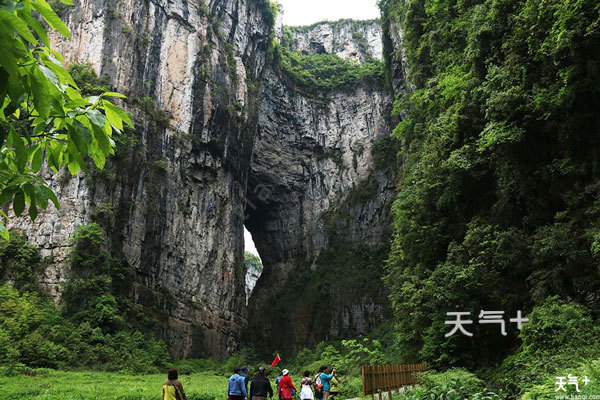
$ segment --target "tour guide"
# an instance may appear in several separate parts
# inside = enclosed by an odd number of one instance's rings
[[[233,374],[229,379],[228,386],[228,400],[245,400],[247,397],[247,393],[246,388],[244,382],[244,377],[239,375],[240,369],[236,367]]]

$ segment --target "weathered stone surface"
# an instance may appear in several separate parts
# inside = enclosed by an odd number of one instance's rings
[[[265,268],[249,301],[250,327],[267,328],[268,344],[283,349],[296,349],[329,337],[364,332],[385,317],[386,294],[369,292],[351,296],[333,281],[327,294],[334,302],[318,320],[312,317],[319,309],[318,300],[305,297],[312,281],[297,285],[297,298],[284,322],[269,313],[270,295],[293,286],[296,271],[328,268],[320,256],[335,248],[337,243],[378,245],[385,242],[389,226],[389,205],[394,195],[394,173],[375,169],[371,146],[391,131],[388,117],[393,96],[383,88],[362,84],[350,90],[308,94],[291,84],[274,65],[264,67],[271,28],[259,0],[213,0],[207,3],[182,0],[112,1],[83,0],[65,16],[73,36],[71,41],[54,38],[67,62],[91,62],[97,73],[107,75],[115,89],[130,96],[125,106],[135,116],[136,132],[128,132],[105,171],[72,176],[45,174],[60,198],[61,209],[42,212],[35,222],[19,218],[12,222],[52,261],[44,280],[57,300],[68,269],[65,263],[71,234],[83,223],[97,222],[107,231],[109,249],[136,269],[136,288],[132,295],[140,304],[154,304],[157,298],[167,298],[168,319],[157,329],[175,357],[222,356],[238,348],[247,319],[243,249],[243,223],[252,231]],[[381,55],[380,31],[376,22],[320,24],[305,31],[294,30],[298,48],[304,51],[328,51],[359,62]],[[355,188],[365,181],[371,183],[369,195],[357,203],[349,200]],[[345,217],[327,222],[341,210]]]
[[[374,143],[390,134],[389,115],[393,96],[382,86],[361,84],[352,89],[324,93],[306,92],[296,87],[275,68],[268,68],[264,76],[259,118],[259,129],[255,140],[248,185],[247,227],[263,260],[264,270],[251,297],[249,305],[249,329],[256,348],[265,352],[275,348],[281,351],[291,351],[315,344],[328,337],[353,335],[366,332],[385,317],[387,301],[385,293],[358,293],[348,301],[348,295],[333,282],[322,282],[323,288],[315,294],[328,298],[332,305],[324,307],[319,298],[307,298],[319,281],[298,281],[307,278],[307,264],[315,271],[329,268],[318,256],[343,242],[349,246],[382,244],[386,241],[390,226],[389,207],[394,197],[394,174],[375,170],[371,149]],[[334,238],[327,231],[327,219],[340,209],[356,185],[367,180],[373,181],[373,192],[359,204],[343,210],[348,223],[334,228],[341,237]],[[348,31],[336,33],[342,37],[349,37],[352,23],[336,25]],[[322,48],[332,48],[329,35],[323,35]],[[307,34],[313,42],[319,37],[311,27]],[[317,32],[331,31],[326,24],[319,24]],[[309,42],[297,30],[300,44]],[[341,52],[342,57],[353,58],[354,54]],[[380,47],[368,52],[376,55]]]
[[[246,300],[246,305],[249,299],[256,284],[259,278],[263,271],[258,269],[252,264],[245,261],[246,271],[245,278]]]
[[[383,49],[381,37],[381,26],[377,20],[360,21],[352,20],[341,20],[334,22],[322,22],[306,27],[289,27],[293,37],[291,48],[305,54],[325,53],[334,54],[346,59],[360,62],[364,62],[370,59],[382,59],[382,53]]]
[[[107,74],[114,88],[130,96],[127,108],[135,114],[137,125],[131,148],[122,148],[104,172],[70,178],[50,177],[60,198],[61,211],[52,209],[38,217],[35,223],[25,220],[14,221],[54,264],[47,272],[45,282],[56,296],[67,272],[64,261],[72,232],[82,224],[97,221],[106,228],[112,252],[125,258],[136,269],[138,285],[150,289],[144,295],[132,294],[142,303],[152,303],[154,294],[167,292],[170,296],[169,319],[159,330],[168,343],[174,356],[221,356],[235,349],[246,319],[242,238],[246,177],[255,125],[250,106],[249,81],[257,80],[263,67],[271,28],[257,0],[214,0],[202,7],[203,2],[173,1],[83,1],[65,15],[73,36],[71,41],[55,39],[67,62],[90,62],[99,74]],[[150,112],[142,112],[136,104],[144,102],[150,100]],[[173,116],[167,121],[158,119],[167,112]]]

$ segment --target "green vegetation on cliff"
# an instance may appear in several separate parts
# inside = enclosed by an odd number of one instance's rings
[[[246,251],[244,254],[244,259],[247,266],[251,266],[255,268],[256,270],[261,271],[263,270],[263,265],[261,259],[257,256],[251,253]]]
[[[36,219],[40,209],[46,209],[50,201],[58,208],[59,203],[52,189],[39,175],[45,161],[49,170],[55,173],[66,167],[72,175],[87,169],[87,157],[91,158],[97,168],[102,169],[108,156],[114,153],[113,131],[121,132],[123,123],[133,126],[128,115],[106,98],[111,97],[125,97],[117,93],[99,91],[97,96],[85,97],[85,90],[78,87],[70,73],[63,68],[61,55],[51,47],[47,29],[54,30],[66,38],[70,38],[69,30],[45,0],[25,0],[17,1],[5,0],[0,5],[0,50],[3,54],[0,65],[0,206],[11,206],[15,216],[22,216],[27,206],[27,214],[32,220]],[[8,233],[3,222],[8,218],[4,211],[0,211],[0,236],[8,240]],[[73,5],[71,0],[63,0],[64,5]]]
[[[534,365],[545,363],[545,372],[554,369],[558,373],[585,360],[557,347],[553,351],[565,355],[560,359],[528,350],[559,337],[558,326],[549,329],[547,320],[535,322],[535,315],[553,318],[547,300],[554,295],[575,302],[563,305],[575,310],[578,302],[590,310],[587,318],[575,312],[565,315],[565,324],[572,327],[574,336],[597,330],[600,307],[599,241],[600,193],[600,135],[600,61],[600,4],[594,0],[481,0],[475,1],[381,0],[385,26],[400,26],[405,46],[409,91],[398,98],[395,109],[406,116],[393,133],[401,142],[406,158],[400,171],[399,194],[394,206],[395,230],[392,251],[387,264],[387,280],[398,322],[398,336],[405,361],[426,361],[434,367],[464,366],[474,368],[497,366],[510,353],[516,351],[512,370],[542,379]],[[479,310],[504,310],[506,321],[522,309],[532,320],[519,336],[515,324],[507,323],[508,336],[501,336],[497,325],[477,324]],[[445,338],[448,328],[444,323],[448,311],[471,312],[473,338],[458,334]],[[586,352],[589,362],[598,355],[598,344]],[[533,338],[534,328],[542,333]],[[568,346],[558,339],[556,345]]]
[[[63,288],[60,308],[56,307],[43,291],[38,283],[41,263],[38,252],[15,232],[11,236],[11,240],[0,245],[0,260],[12,259],[12,263],[4,264],[0,289],[0,374],[26,372],[33,367],[45,367],[67,369],[82,367],[105,370],[117,370],[124,369],[136,372],[155,371],[170,359],[163,342],[155,340],[151,334],[157,311],[132,304],[131,293],[133,288],[132,269],[109,255],[104,248],[104,237],[96,224],[82,226],[73,237],[73,246],[68,259],[71,272]]]
[[[284,25],[282,39],[280,44],[275,44],[274,55],[274,60],[277,64],[293,82],[306,90],[325,91],[348,89],[353,87],[362,82],[366,82],[375,85],[382,85],[384,81],[384,73],[383,62],[376,60],[368,60],[365,64],[343,59],[334,54],[302,54],[291,49],[290,45],[292,38],[292,32]]]

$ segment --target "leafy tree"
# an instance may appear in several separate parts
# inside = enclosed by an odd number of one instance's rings
[[[600,3],[594,0],[479,0],[475,1],[383,0],[384,26],[401,28],[406,58],[408,90],[397,98],[394,111],[405,118],[394,130],[394,136],[400,141],[404,154],[394,211],[395,233],[387,268],[387,280],[398,321],[398,334],[405,361],[426,361],[441,368],[453,365],[476,367],[495,365],[519,345],[514,331],[504,338],[474,322],[474,338],[455,336],[447,338],[446,311],[470,311],[476,322],[479,310],[502,310],[513,317],[517,308],[527,312],[553,294],[588,305],[594,316],[600,315],[600,275],[597,268],[600,201],[599,169],[600,93],[600,64],[595,56],[600,50]]]
[[[59,204],[55,195],[39,173],[45,160],[51,171],[56,172],[66,166],[72,175],[87,169],[86,158],[91,157],[98,168],[102,169],[108,156],[114,153],[113,131],[121,132],[124,123],[133,126],[128,114],[109,101],[109,97],[125,97],[117,93],[105,92],[95,96],[84,97],[70,74],[64,69],[62,56],[50,47],[50,42],[42,21],[65,37],[70,38],[68,29],[45,0],[1,0],[0,5],[0,52],[4,55],[0,59],[0,205],[12,204],[15,215],[20,216],[28,205],[28,214],[34,220],[38,214],[38,207],[45,209],[51,200],[58,209]],[[4,224],[0,221],[0,237],[9,238]],[[60,0],[65,4],[73,5],[72,0]]]
[[[9,240],[0,241],[0,283],[8,281],[12,282],[13,286],[22,292],[27,291],[42,291],[39,282],[44,265],[37,249],[26,241],[18,234],[12,233]]]
[[[383,63],[378,60],[369,60],[362,64],[343,59],[333,54],[314,54],[304,55],[291,49],[290,45],[292,38],[290,28],[283,27],[283,39],[280,44],[276,44],[274,59],[278,66],[291,78],[294,83],[307,90],[327,91],[349,89],[362,82],[378,85],[384,85],[384,76]]]
[[[78,323],[87,322],[93,327],[99,327],[105,332],[114,332],[130,324],[126,324],[126,312],[134,307],[128,296],[132,287],[133,277],[133,272],[132,268],[111,256],[108,251],[104,249],[104,235],[96,223],[80,226],[73,236],[73,246],[66,260],[70,263],[71,270],[61,298],[64,313]]]
[[[245,253],[244,251],[244,258],[246,266],[248,267],[252,266],[253,267],[257,270],[262,271],[263,269],[263,265],[261,259],[257,256],[251,253],[246,251]]]

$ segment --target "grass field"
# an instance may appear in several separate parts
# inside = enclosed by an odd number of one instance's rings
[[[153,400],[160,399],[162,384],[166,378],[166,374],[142,375],[130,375],[122,373],[92,372],[68,372],[48,370],[35,370],[35,376],[20,375],[13,377],[0,377],[0,400],[71,400],[78,399],[119,400]],[[180,376],[180,380],[183,384],[188,400],[224,400],[227,386],[227,377],[199,373],[190,375]]]

